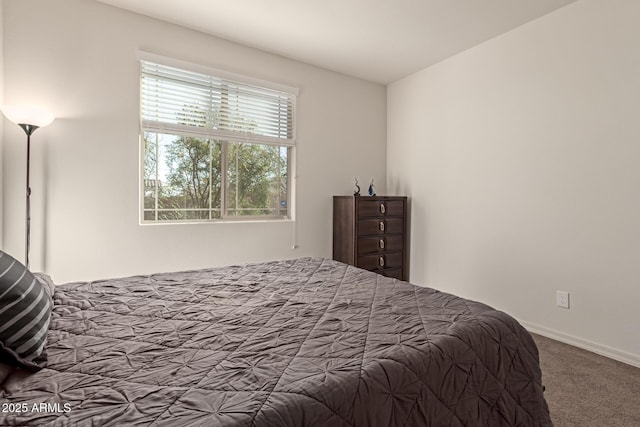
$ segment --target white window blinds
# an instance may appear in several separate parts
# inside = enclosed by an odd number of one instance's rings
[[[141,116],[144,128],[152,130],[185,132],[227,139],[236,139],[281,145],[294,145],[294,120],[295,94],[284,91],[186,70],[144,60],[141,60]]]

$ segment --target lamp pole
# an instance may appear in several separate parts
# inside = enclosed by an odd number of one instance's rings
[[[38,126],[27,124],[18,124],[25,132],[27,136],[27,153],[26,176],[26,213],[25,236],[25,265],[28,270],[29,266],[30,238],[30,223],[31,219],[30,214],[30,198],[31,194],[30,181],[30,136],[38,127]]]
[[[55,119],[52,114],[45,110],[35,107],[16,105],[4,105],[1,109],[3,114],[11,121],[21,127],[27,135],[27,153],[26,176],[26,213],[25,236],[25,265],[28,270],[29,266],[30,238],[30,198],[31,194],[30,181],[30,140],[31,134],[37,129],[48,125]]]

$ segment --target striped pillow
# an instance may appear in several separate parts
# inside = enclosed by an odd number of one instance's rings
[[[3,360],[31,370],[38,370],[46,366],[47,359],[44,351],[52,307],[52,302],[42,285],[26,267],[4,252],[0,250],[0,356]]]

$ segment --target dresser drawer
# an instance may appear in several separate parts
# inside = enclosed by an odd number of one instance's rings
[[[403,265],[402,252],[392,252],[390,253],[386,253],[370,255],[366,255],[358,257],[357,266],[364,269],[369,270],[392,268],[401,268]]]
[[[402,234],[404,231],[404,223],[403,218],[382,218],[380,219],[360,219],[358,222],[358,227],[357,232],[359,236],[389,234]]]
[[[360,200],[358,207],[358,214],[359,218],[371,217],[402,216],[404,215],[404,202],[400,200],[384,201],[386,200]]]
[[[401,251],[403,248],[403,235],[384,235],[377,237],[360,237],[357,241],[357,251],[359,255],[363,254],[374,253],[389,251]]]
[[[396,278],[394,279],[402,280],[402,268],[395,268],[391,269],[387,269],[376,271],[376,273],[381,274],[387,277]]]

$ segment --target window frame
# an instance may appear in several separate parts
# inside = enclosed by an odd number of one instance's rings
[[[140,169],[139,222],[143,225],[166,224],[201,224],[225,222],[288,221],[295,221],[295,180],[296,122],[298,88],[241,75],[144,52],[138,52],[140,99],[139,117],[140,129],[139,136],[140,158],[139,165]],[[230,130],[207,128],[155,121],[143,120],[143,62],[147,62],[178,69],[182,71],[201,74],[233,82],[234,84],[252,86],[287,93],[291,104],[290,138],[282,138],[258,135],[247,132],[235,132]],[[212,214],[217,208],[212,207],[213,199],[209,198],[208,219],[145,219],[145,212],[152,211],[158,218],[158,189],[155,190],[154,209],[145,208],[145,136],[147,132],[152,133],[205,139],[210,144],[221,143],[220,204],[220,218],[213,218]],[[286,214],[244,215],[228,215],[227,188],[229,184],[228,153],[228,146],[235,143],[254,144],[287,149],[287,200]],[[173,211],[198,210],[199,209],[169,209]],[[156,179],[158,174],[156,165]]]

